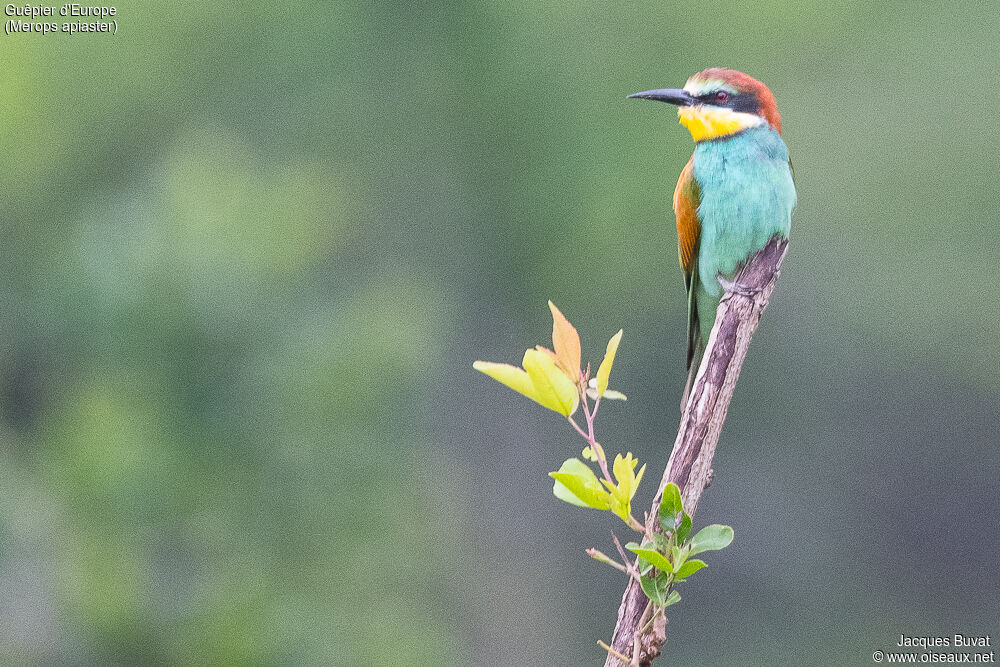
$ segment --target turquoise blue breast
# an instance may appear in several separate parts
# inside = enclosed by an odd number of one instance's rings
[[[692,168],[700,190],[699,220],[701,227],[698,271],[705,291],[717,298],[722,293],[716,275],[729,276],[776,233],[788,236],[791,214],[796,202],[796,194],[792,178],[787,147],[777,131],[765,124],[724,140],[700,142],[695,148]]]

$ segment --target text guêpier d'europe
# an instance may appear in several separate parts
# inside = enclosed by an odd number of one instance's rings
[[[27,33],[53,34],[58,32],[67,33],[102,33],[117,34],[117,8],[113,6],[92,6],[75,3],[67,3],[60,6],[17,4],[5,4],[5,14],[8,18],[5,27],[6,34]],[[59,22],[57,17],[77,20]]]

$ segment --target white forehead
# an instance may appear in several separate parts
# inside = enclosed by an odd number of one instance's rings
[[[700,79],[693,77],[687,81],[683,89],[693,96],[699,96],[711,92],[723,90],[735,95],[738,91],[729,84],[719,79]]]

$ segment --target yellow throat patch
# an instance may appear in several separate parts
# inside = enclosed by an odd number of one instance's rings
[[[720,138],[731,135],[743,130],[760,125],[766,122],[763,118],[754,114],[739,112],[724,108],[701,105],[683,106],[678,109],[678,114],[681,124],[687,128],[696,142]]]

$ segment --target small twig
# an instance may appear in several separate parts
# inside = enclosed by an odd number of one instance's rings
[[[630,565],[630,560],[624,551],[616,535],[612,532],[611,534],[615,545],[619,553],[625,562]]]
[[[642,533],[645,537],[646,529],[645,525],[630,515],[626,521],[627,525],[637,532]]]
[[[586,392],[587,379],[590,369],[588,364],[587,374],[581,372],[578,383],[578,391],[580,398],[580,406],[584,414],[587,426],[587,432],[570,416],[566,418],[573,427],[589,444],[605,479],[611,484],[615,484],[615,480],[611,476],[603,450],[597,442],[595,437],[594,420],[600,401],[600,396],[595,400],[594,409],[590,410]]]
[[[658,616],[662,614],[665,618],[665,608],[660,607],[648,620],[640,632],[640,635],[644,635],[649,629],[656,620]]]
[[[616,535],[612,532],[612,537],[616,547],[626,566],[628,575],[638,582],[640,577],[640,574],[636,566],[626,554],[619,541]]]
[[[620,653],[612,648],[602,640],[598,640],[598,645],[605,650],[611,655],[614,655],[627,664],[631,662],[630,658]]]
[[[585,550],[588,555],[599,562],[601,562],[611,566],[625,574],[630,575],[628,566],[622,564],[612,559],[595,548],[589,548]]]
[[[599,394],[595,400],[593,409],[590,414],[589,426],[590,426],[592,430],[594,420],[596,416],[601,400],[601,397]]]
[[[587,435],[571,416],[566,419],[582,437],[589,440]]]

